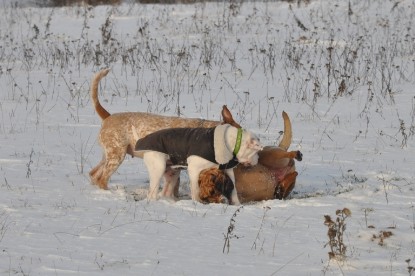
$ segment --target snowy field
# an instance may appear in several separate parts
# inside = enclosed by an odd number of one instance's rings
[[[0,275],[414,275],[415,257],[415,0],[389,1],[354,0],[346,1],[311,0],[309,4],[289,4],[285,2],[201,3],[186,5],[146,5],[127,3],[117,6],[37,8],[22,1],[0,0]],[[112,68],[110,74],[102,81],[99,96],[103,105],[112,113],[124,111],[147,111],[152,113],[219,120],[221,107],[226,104],[241,125],[256,132],[267,146],[277,143],[283,126],[281,113],[284,109],[291,118],[294,138],[290,149],[300,149],[304,155],[303,162],[297,162],[297,184],[289,199],[258,202],[239,207],[216,204],[204,205],[188,200],[188,181],[184,171],[180,191],[184,198],[176,203],[163,201],[149,202],[144,199],[149,180],[142,160],[128,157],[111,179],[109,191],[100,190],[90,184],[88,172],[102,157],[97,137],[101,122],[92,105],[89,93],[91,79],[96,71],[106,67]],[[324,223],[324,214],[336,220],[336,210],[347,208],[353,213],[345,219],[346,228],[342,236],[346,251],[341,256],[329,260],[328,228]],[[229,239],[225,239],[230,225],[234,227]]]

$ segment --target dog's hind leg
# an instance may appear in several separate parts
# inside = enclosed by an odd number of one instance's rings
[[[164,174],[164,185],[162,190],[160,194],[161,197],[165,197],[173,199],[176,199],[178,196],[178,191],[180,179],[180,170],[176,169],[172,169],[172,168],[168,166]]]
[[[143,159],[148,171],[150,183],[147,198],[150,200],[156,200],[159,190],[160,182],[166,170],[166,163],[168,159],[168,155],[160,152],[150,151],[143,154]]]
[[[105,163],[105,157],[104,155],[102,159],[89,173],[90,177],[93,184],[98,185],[97,180],[102,174],[102,168]]]
[[[179,170],[176,182],[173,188],[173,195],[176,199],[177,198],[179,197],[179,193],[180,179],[180,172]]]
[[[90,172],[94,174],[93,180],[94,179],[94,184],[98,185],[102,189],[108,189],[108,183],[111,176],[118,168],[124,159],[126,154],[126,149],[121,149],[118,147],[105,147],[105,156],[99,164]]]
[[[296,178],[298,174],[295,170],[294,172],[287,174],[284,178],[279,184],[276,188],[275,193],[275,198],[280,199],[285,199],[291,192],[294,188],[295,186]]]

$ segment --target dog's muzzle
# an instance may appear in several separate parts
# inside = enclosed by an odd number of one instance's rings
[[[219,199],[220,202],[218,203],[226,204],[230,205],[230,200],[226,197],[222,195],[221,195]]]

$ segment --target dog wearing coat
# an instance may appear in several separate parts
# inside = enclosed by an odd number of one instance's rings
[[[108,189],[108,182],[112,174],[116,171],[123,161],[127,153],[134,157],[134,148],[138,138],[142,138],[151,133],[162,129],[184,127],[203,127],[205,128],[214,127],[222,123],[218,121],[212,121],[194,118],[187,118],[164,116],[142,112],[126,112],[111,114],[103,107],[99,101],[98,94],[98,87],[100,82],[108,73],[110,69],[103,69],[94,76],[91,87],[91,96],[94,107],[97,113],[102,120],[102,125],[100,130],[98,139],[100,144],[103,149],[103,156],[101,161],[89,173],[92,183],[103,189]],[[222,112],[223,121],[237,127],[241,127],[233,120],[231,113],[224,105]]]
[[[166,129],[155,132],[137,141],[134,154],[143,158],[149,174],[150,182],[150,186],[148,194],[148,199],[153,200],[160,196],[173,197],[173,188],[170,187],[164,188],[161,195],[159,195],[159,188],[161,179],[164,178],[165,186],[168,186],[175,182],[170,179],[172,171],[187,167],[189,176],[192,200],[200,202],[198,179],[201,171],[211,167],[216,167],[222,169],[230,178],[235,184],[235,179],[232,168],[239,163],[246,165],[256,165],[258,161],[258,151],[262,150],[259,139],[256,135],[249,131],[226,124],[210,128],[178,128]],[[230,200],[231,204],[240,204],[235,187],[231,193]]]
[[[302,161],[302,153],[299,151],[287,151],[292,141],[292,129],[290,120],[287,114],[283,111],[282,115],[284,120],[284,135],[278,146],[266,146],[259,154],[258,164],[251,167],[247,167],[239,166],[234,168],[235,184],[238,193],[238,197],[241,203],[274,199],[285,199],[295,187],[296,178],[298,174],[295,168],[295,160]],[[224,172],[215,168],[210,168],[201,172],[198,180],[200,188],[200,197],[206,203],[226,203],[229,193],[230,181]]]

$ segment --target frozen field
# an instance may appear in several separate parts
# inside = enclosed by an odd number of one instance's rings
[[[311,0],[309,4],[289,4],[285,2],[203,3],[184,5],[146,5],[127,3],[117,6],[38,8],[21,1],[0,0],[0,275],[415,275],[415,157],[415,4],[414,0],[390,1],[353,0],[343,1]],[[284,109],[291,118],[294,139],[291,148],[302,150],[304,159],[296,164],[299,174],[295,189],[289,199],[258,202],[240,207],[217,204],[205,205],[186,199],[189,189],[185,171],[180,189],[184,199],[175,203],[163,201],[149,202],[144,199],[149,180],[142,160],[128,157],[110,180],[110,190],[103,191],[90,184],[88,172],[102,157],[97,137],[101,122],[90,101],[89,88],[92,76],[105,66],[112,70],[102,82],[99,96],[103,105],[112,113],[124,111],[145,111],[162,114],[220,120],[221,106],[226,104],[241,125],[256,132],[267,146],[277,143],[283,126],[281,113]],[[353,213],[346,220],[343,243],[347,247],[343,258],[329,259],[330,246],[324,214],[336,219],[336,210],[347,208]],[[234,226],[228,247],[223,251],[230,223]]]

